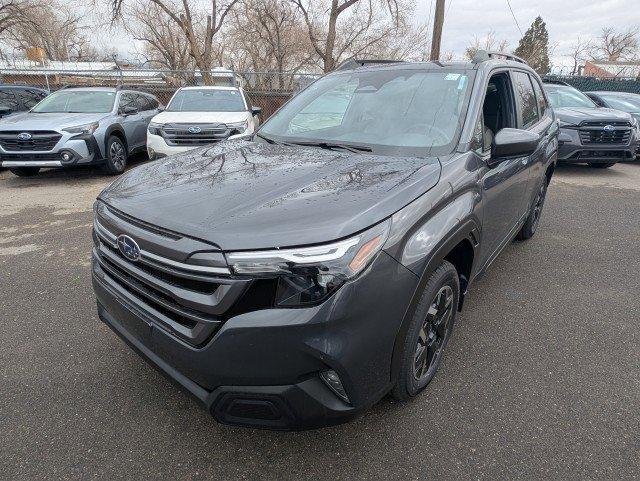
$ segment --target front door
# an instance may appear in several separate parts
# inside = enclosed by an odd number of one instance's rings
[[[481,181],[483,192],[481,266],[489,263],[500,251],[504,245],[512,239],[526,210],[527,203],[526,198],[529,180],[529,157],[512,158],[499,162],[492,157],[488,144],[485,159],[486,166],[483,171]],[[503,128],[519,128],[519,113],[511,73],[502,72],[492,76],[488,84],[483,111],[484,131],[485,136],[493,137]]]

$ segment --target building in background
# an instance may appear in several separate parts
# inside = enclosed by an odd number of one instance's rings
[[[582,67],[581,75],[599,78],[635,78],[640,79],[640,60],[632,61],[617,61],[593,60],[591,61],[586,61],[584,67]]]

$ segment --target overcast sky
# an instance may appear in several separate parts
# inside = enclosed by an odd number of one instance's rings
[[[546,23],[550,38],[550,43],[555,45],[553,62],[558,64],[568,61],[561,58],[578,37],[592,38],[597,36],[602,27],[609,26],[622,30],[640,25],[640,0],[510,0],[516,19],[523,33],[528,29],[536,16],[540,15]],[[446,4],[442,51],[447,52],[451,51],[460,55],[475,36],[484,37],[488,30],[495,30],[497,39],[507,39],[509,51],[515,49],[521,36],[506,0],[446,0]],[[418,4],[416,18],[430,19],[429,10],[434,8],[435,0],[417,0]]]

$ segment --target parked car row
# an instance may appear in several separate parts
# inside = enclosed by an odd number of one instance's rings
[[[241,87],[187,87],[176,90],[165,112],[156,96],[135,89],[103,87],[72,87],[59,90],[47,96],[46,91],[24,87],[11,87],[0,89],[0,115],[5,115],[0,121],[0,166],[8,168],[17,176],[34,176],[43,168],[56,168],[100,164],[109,174],[120,174],[125,170],[129,156],[137,152],[147,150],[151,160],[230,138],[237,138],[253,134],[259,123],[260,108],[251,106],[248,96]]]
[[[560,130],[558,160],[563,163],[584,163],[597,168],[608,168],[620,161],[634,159],[640,152],[640,126],[638,118],[640,117],[640,95],[592,92],[583,93],[563,82],[552,81],[545,83],[546,93],[558,119]]]
[[[228,139],[244,138],[253,135],[259,126],[261,109],[253,106],[246,92],[239,86],[211,86],[185,87],[178,89],[164,110],[155,96],[138,90],[123,88],[95,87],[64,88],[48,96],[46,91],[35,87],[10,85],[0,87],[0,167],[6,167],[19,176],[33,176],[43,168],[57,168],[100,163],[109,174],[120,174],[125,170],[129,156],[145,149],[152,160]],[[565,163],[585,163],[594,167],[609,167],[620,161],[633,159],[640,154],[640,95],[620,92],[582,92],[562,82],[548,81],[543,84],[550,103],[556,113],[561,129],[559,140],[559,161]],[[304,120],[294,128],[305,129]]]

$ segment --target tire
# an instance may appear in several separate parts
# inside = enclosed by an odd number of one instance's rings
[[[538,192],[530,209],[526,221],[516,236],[516,240],[526,240],[531,238],[536,232],[542,212],[546,196],[548,185],[546,177],[545,177],[540,186]]]
[[[104,170],[110,175],[117,175],[123,173],[126,167],[128,157],[126,147],[123,142],[119,137],[113,135],[108,138],[106,146],[106,152]]]
[[[617,163],[618,162],[611,162],[609,163],[588,163],[589,166],[593,168],[597,168],[602,169],[611,167]]]
[[[15,168],[10,168],[9,170],[15,175],[21,177],[29,177],[37,175],[39,173],[40,169],[39,167],[19,167]]]
[[[443,261],[441,265],[432,273],[425,287],[405,336],[405,340],[402,354],[400,371],[397,382],[392,390],[392,396],[399,400],[406,400],[417,395],[426,388],[433,378],[441,362],[443,354],[452,332],[460,297],[460,287],[458,274],[454,266],[447,261]]]

